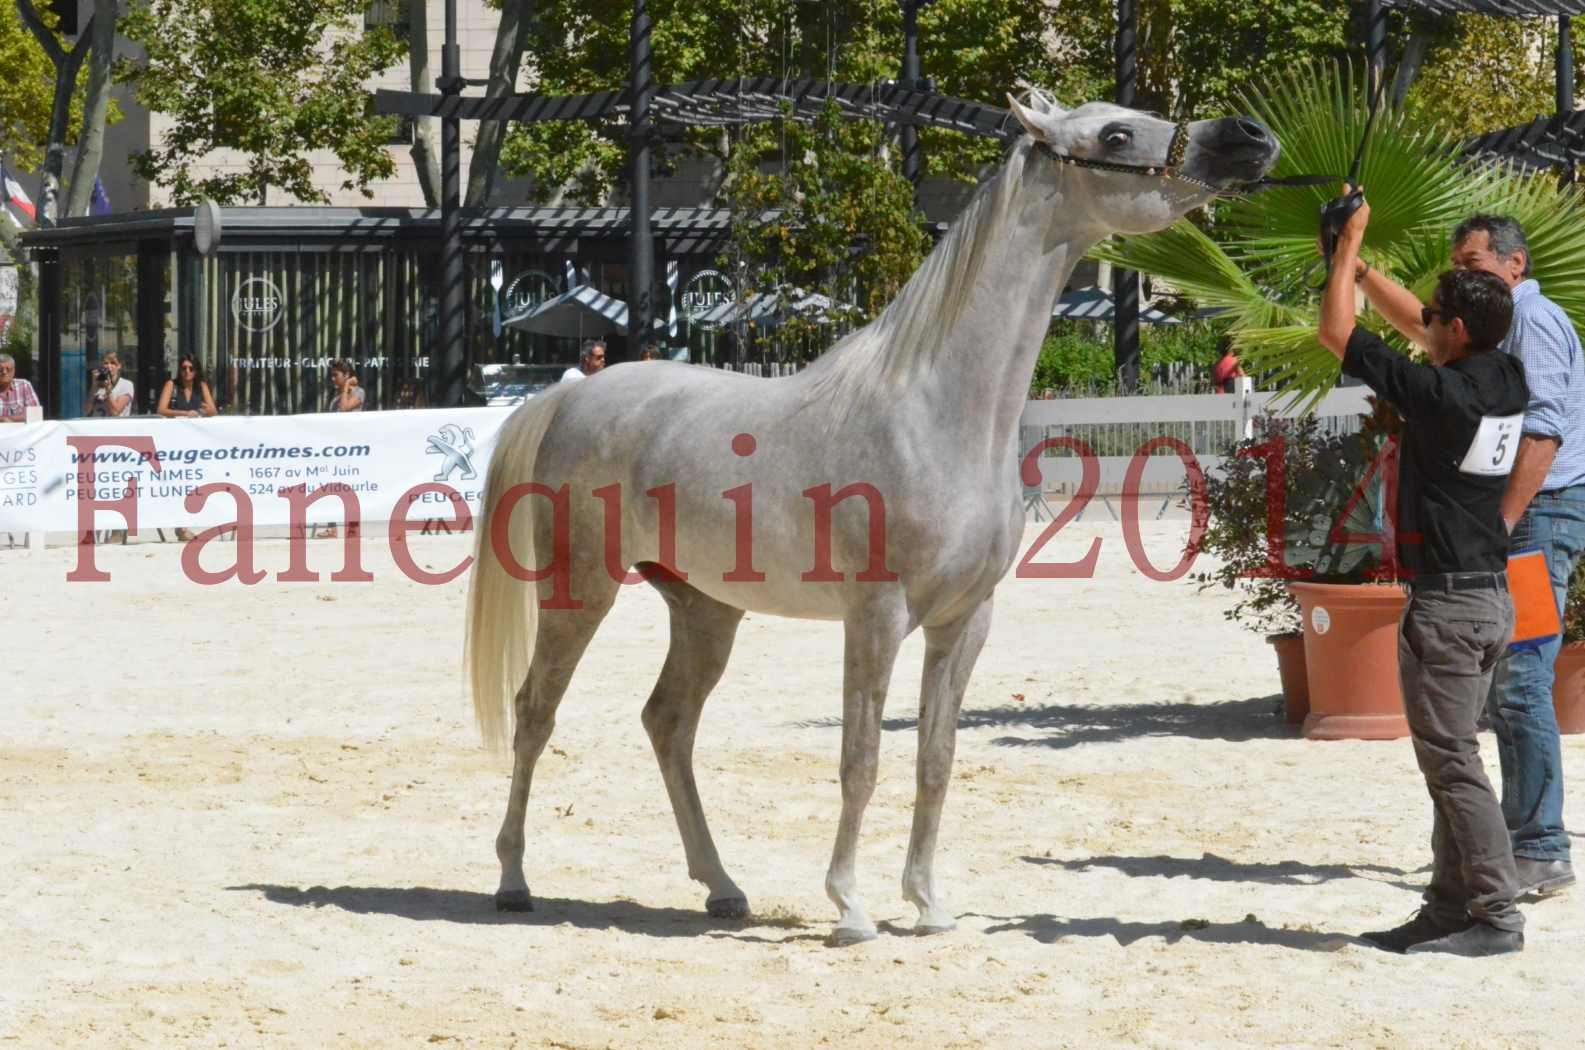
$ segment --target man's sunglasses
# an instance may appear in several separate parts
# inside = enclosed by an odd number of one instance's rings
[[[1433,318],[1438,317],[1447,317],[1446,313],[1442,310],[1438,308],[1427,306],[1423,306],[1421,312],[1421,318],[1423,326],[1429,327]]]

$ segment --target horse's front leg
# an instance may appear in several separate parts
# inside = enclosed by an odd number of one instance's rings
[[[848,617],[845,627],[844,694],[840,775],[842,795],[842,810],[826,884],[827,894],[839,909],[839,918],[829,943],[840,946],[873,939],[878,933],[859,897],[856,874],[856,851],[864,810],[872,796],[877,777],[880,729],[886,694],[898,649],[908,629],[906,612],[900,601],[883,606],[878,603]]]
[[[925,629],[926,651],[923,670],[918,733],[917,786],[911,837],[902,880],[902,895],[919,909],[915,931],[922,934],[945,932],[956,925],[955,917],[937,894],[933,872],[933,861],[943,804],[953,766],[957,720],[968,681],[989,629],[993,604],[989,598],[973,612],[952,624]]]

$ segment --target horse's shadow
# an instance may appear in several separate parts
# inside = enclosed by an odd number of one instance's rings
[[[1042,735],[1010,735],[997,737],[992,741],[999,746],[1065,749],[1083,744],[1116,742],[1136,738],[1165,736],[1237,742],[1295,737],[1297,730],[1281,720],[1282,698],[1278,695],[1217,702],[1170,701],[1157,703],[1008,705],[961,711],[958,722],[959,730],[1024,728]],[[885,718],[881,727],[889,732],[917,729],[917,717]],[[841,718],[824,718],[797,723],[799,728],[840,728]]]
[[[1363,878],[1418,894],[1424,887],[1404,880],[1413,873],[1392,867],[1374,864],[1345,864],[1311,865],[1294,861],[1245,863],[1233,861],[1207,852],[1199,858],[1164,856],[1104,856],[1072,859],[1026,856],[1020,858],[1026,863],[1061,867],[1066,870],[1080,872],[1095,868],[1109,868],[1131,878],[1154,877],[1174,878],[1181,877],[1214,881],[1303,886],[1350,878]]]
[[[743,937],[742,931],[754,928],[782,927],[789,935],[777,941],[818,940],[821,935],[814,932],[800,933],[803,923],[752,918],[741,921],[714,919],[700,911],[648,906],[630,900],[596,901],[535,897],[533,912],[497,912],[492,894],[427,887],[325,886],[300,887],[270,884],[248,884],[227,887],[229,891],[258,893],[272,903],[304,908],[332,907],[359,915],[386,915],[419,922],[446,922],[467,925],[536,926],[549,927],[567,925],[582,929],[613,930],[655,937],[729,936],[758,941],[760,937]]]
[[[577,928],[670,938],[726,938],[756,943],[826,942],[828,937],[796,921],[747,919],[737,922],[710,918],[701,912],[648,906],[631,901],[583,901],[559,898],[536,898],[534,912],[496,912],[492,894],[425,887],[328,886],[301,887],[267,884],[227,886],[230,891],[259,893],[269,902],[302,908],[332,907],[360,915],[386,915],[419,922],[436,921],[470,925],[550,927],[569,925]],[[1197,921],[1145,923],[1102,917],[1075,919],[1041,914],[1025,916],[966,916],[993,920],[985,934],[1021,932],[1049,944],[1071,936],[1093,937],[1112,936],[1124,947],[1146,938],[1160,936],[1169,944],[1184,939],[1227,944],[1256,944],[1325,952],[1347,943],[1346,935],[1272,928],[1255,921],[1215,924]],[[884,921],[878,924],[887,935],[910,937],[913,931],[901,922]],[[780,930],[781,936],[764,934],[767,927]]]
[[[1069,937],[1113,937],[1123,948],[1146,938],[1160,937],[1168,944],[1189,940],[1215,944],[1243,944],[1279,947],[1292,950],[1331,952],[1360,942],[1354,935],[1308,929],[1296,929],[1268,926],[1252,917],[1240,922],[1213,923],[1199,920],[1149,922],[1127,921],[1113,917],[1069,918],[1046,914],[1012,917],[980,916],[994,920],[985,933],[1021,932],[1045,944],[1057,943]]]

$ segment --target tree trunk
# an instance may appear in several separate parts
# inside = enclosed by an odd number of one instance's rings
[[[1391,98],[1392,109],[1402,108],[1407,95],[1425,60],[1432,34],[1427,28],[1417,28],[1407,43],[1394,80]]]
[[[440,206],[440,165],[438,141],[439,119],[434,117],[416,117],[411,154],[426,206],[432,209]],[[430,65],[426,0],[409,0],[410,81],[413,92],[433,93],[436,89]]]
[[[92,58],[83,112],[65,212],[67,216],[86,215],[89,211],[93,188],[102,158],[105,127],[111,90],[117,11],[116,0],[95,0],[95,9],[90,28]]]
[[[39,225],[54,225],[60,216],[60,192],[65,156],[65,136],[69,119],[69,108],[77,73],[81,63],[82,48],[74,49],[56,69],[54,97],[44,163],[40,178],[40,199],[37,205],[37,220]]]
[[[18,13],[54,66],[56,73],[50,125],[44,165],[40,177],[40,189],[37,213],[39,225],[54,225],[59,215],[60,182],[64,166],[65,139],[71,100],[78,72],[90,46],[94,33],[95,18],[91,17],[70,52],[64,51],[51,32],[40,19],[32,0],[17,0]]]
[[[515,88],[524,47],[526,33],[534,16],[534,0],[503,0],[501,16],[491,60],[486,96],[493,97],[510,94]],[[481,206],[487,202],[496,177],[500,150],[506,128],[505,122],[487,120],[480,123],[470,165],[466,202],[468,206]]]

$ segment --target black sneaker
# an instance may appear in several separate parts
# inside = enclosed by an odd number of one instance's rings
[[[1546,860],[1515,856],[1519,879],[1519,891],[1517,896],[1531,896],[1548,897],[1566,889],[1576,882],[1569,860]]]
[[[1470,957],[1485,957],[1521,952],[1524,946],[1524,936],[1522,931],[1505,931],[1481,922],[1475,922],[1463,930],[1410,946],[1406,951],[1411,954],[1426,953],[1439,953]]]
[[[1408,922],[1391,930],[1366,932],[1360,935],[1363,940],[1386,951],[1403,953],[1413,945],[1446,936],[1466,929],[1474,921],[1467,918],[1451,923],[1433,917],[1428,910],[1422,909]]]

